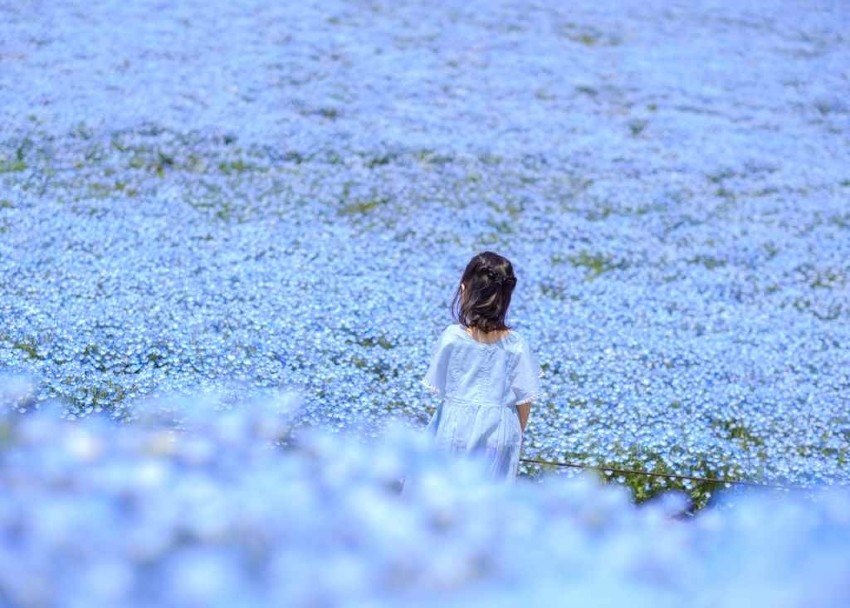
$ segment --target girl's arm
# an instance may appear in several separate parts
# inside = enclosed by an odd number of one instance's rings
[[[530,413],[531,401],[516,405],[519,418],[521,429],[524,434],[526,426]]]

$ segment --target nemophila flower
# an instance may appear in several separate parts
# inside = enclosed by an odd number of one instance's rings
[[[437,404],[417,386],[460,269],[453,266],[475,250],[498,247],[517,261],[518,285],[512,321],[534,344],[546,369],[546,394],[532,414],[525,455],[580,464],[617,464],[648,470],[803,484],[846,483],[847,304],[846,107],[833,93],[843,85],[835,63],[844,53],[830,6],[763,11],[751,7],[622,10],[583,2],[564,10],[507,1],[435,11],[412,3],[366,12],[349,6],[181,5],[148,18],[147,4],[94,3],[84,14],[61,2],[36,19],[30,6],[13,9],[0,27],[7,45],[0,84],[10,101],[0,109],[6,129],[0,155],[0,367],[35,377],[30,385],[10,384],[2,403],[26,411],[59,398],[73,420],[105,411],[119,421],[142,417],[135,398],[239,381],[230,391],[246,401],[270,389],[292,386],[304,394],[296,424],[377,433],[389,420],[420,426]],[[257,431],[237,416],[211,416],[204,410],[191,414],[196,429],[237,446]],[[186,463],[210,462],[209,441],[197,438],[179,454]],[[96,462],[99,449],[79,436],[67,454]],[[254,422],[267,439],[286,431],[270,413]],[[739,69],[742,49],[765,69],[756,75]],[[51,472],[63,472],[59,448],[41,455]],[[46,427],[20,425],[22,436],[40,437]],[[168,443],[154,443],[153,454],[169,455]],[[398,467],[391,458],[380,463],[387,476]]]

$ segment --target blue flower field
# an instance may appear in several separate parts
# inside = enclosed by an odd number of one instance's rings
[[[850,230],[850,6],[840,1],[493,1],[155,2],[0,1],[0,534],[0,606],[295,605],[539,604],[604,598],[606,605],[735,605],[844,606],[850,597]],[[449,302],[468,258],[485,249],[511,258],[519,278],[509,320],[531,343],[544,369],[545,397],[533,407],[523,454],[529,459],[802,488],[796,491],[749,492],[721,483],[617,473],[591,478],[577,470],[526,463],[515,487],[492,487],[479,479],[474,463],[451,462],[431,453],[419,435],[437,403],[420,384],[437,336],[450,321]],[[691,504],[697,517],[675,518]]]

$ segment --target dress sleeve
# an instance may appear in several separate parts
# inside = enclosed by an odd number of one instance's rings
[[[422,380],[422,383],[431,391],[441,396],[445,395],[447,372],[451,348],[450,347],[451,341],[450,326],[441,335],[433,349],[430,364],[428,370]]]
[[[536,400],[541,395],[540,384],[540,379],[542,376],[542,370],[534,353],[530,350],[524,341],[522,347],[517,356],[512,375],[511,382],[511,386],[515,399],[515,404],[518,405]]]

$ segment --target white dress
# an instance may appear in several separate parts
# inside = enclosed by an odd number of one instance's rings
[[[489,344],[475,341],[462,326],[453,323],[444,330],[434,350],[429,368],[423,380],[425,385],[442,397],[441,403],[428,426],[438,446],[455,453],[474,454],[485,459],[491,476],[495,479],[512,480],[516,477],[522,441],[522,433],[516,406],[536,399],[539,395],[539,379],[542,374],[536,358],[520,335],[512,330],[499,340]]]

